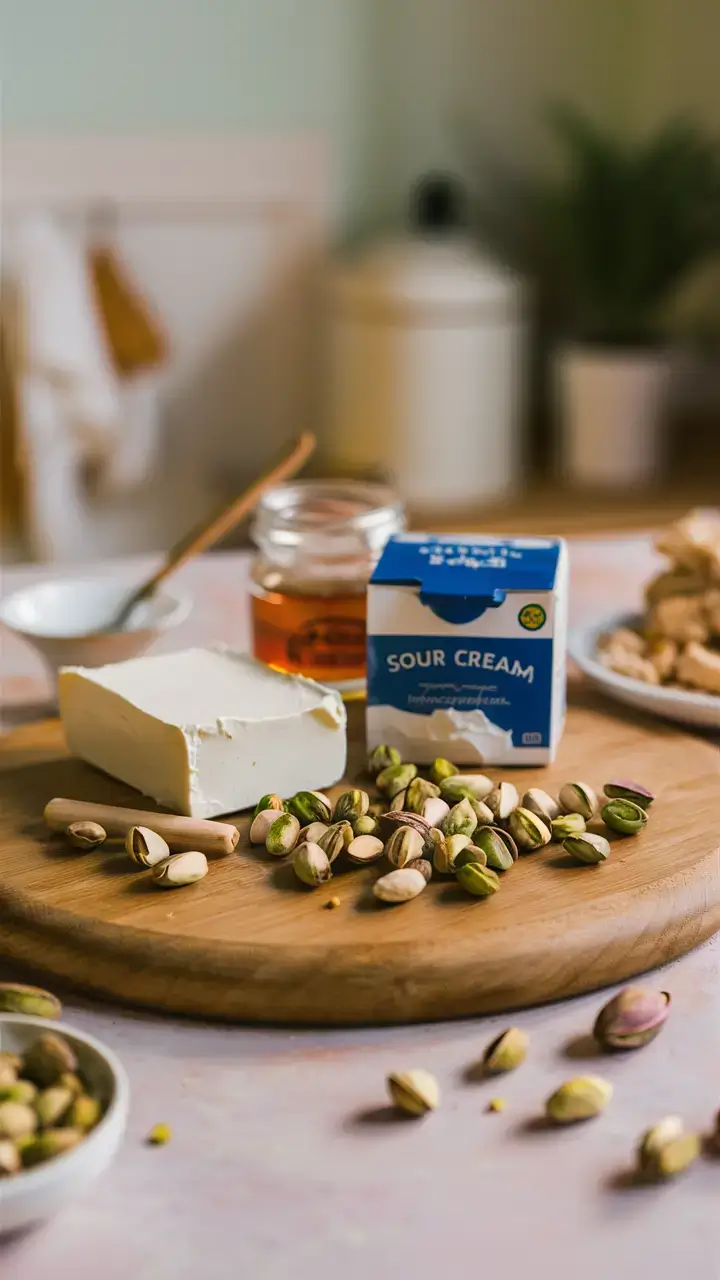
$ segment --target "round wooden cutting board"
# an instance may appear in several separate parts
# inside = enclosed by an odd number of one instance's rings
[[[646,831],[637,838],[614,838],[611,858],[599,867],[575,867],[556,844],[522,859],[502,879],[501,891],[488,901],[468,898],[452,879],[434,880],[417,900],[399,907],[382,906],[371,896],[371,882],[384,871],[381,865],[337,873],[330,885],[312,891],[297,883],[291,868],[248,846],[243,832],[237,853],[214,862],[202,883],[181,890],[161,891],[118,848],[80,854],[44,829],[40,815],[53,795],[154,808],[129,789],[66,755],[56,722],[12,734],[0,744],[0,945],[3,955],[107,997],[172,1011],[244,1020],[325,1024],[401,1022],[497,1011],[579,993],[629,977],[682,954],[720,929],[720,753],[710,744],[655,722],[615,711],[611,715],[585,694],[571,706],[559,760],[549,769],[510,772],[520,791],[533,784],[555,791],[564,780],[582,779],[599,788],[612,776],[633,776],[659,793]],[[351,707],[352,769],[361,767],[362,707]],[[337,910],[324,909],[332,894],[342,899]]]

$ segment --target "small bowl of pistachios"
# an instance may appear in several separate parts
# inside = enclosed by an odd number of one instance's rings
[[[115,1055],[94,1038],[49,1017],[0,1013],[0,1237],[51,1217],[87,1188],[110,1164],[120,1144],[127,1123],[129,1087],[125,1072]]]

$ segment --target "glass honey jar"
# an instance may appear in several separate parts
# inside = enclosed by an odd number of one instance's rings
[[[363,689],[366,664],[366,587],[374,567],[389,537],[405,528],[403,505],[393,491],[384,485],[350,480],[306,480],[279,486],[265,496],[256,513],[251,534],[257,550],[251,573],[253,651],[257,658],[280,670],[300,673],[348,692]]]

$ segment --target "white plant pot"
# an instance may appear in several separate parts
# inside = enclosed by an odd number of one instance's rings
[[[649,353],[621,352],[578,347],[561,350],[556,361],[556,380],[561,429],[561,467],[565,478],[589,487],[633,488],[649,484],[657,477],[662,459],[661,420],[669,382],[670,360],[666,352]]]

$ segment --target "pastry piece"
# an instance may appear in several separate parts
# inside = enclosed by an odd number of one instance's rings
[[[720,694],[720,653],[697,643],[689,643],[678,659],[676,671],[678,679],[684,684],[714,694]]]

